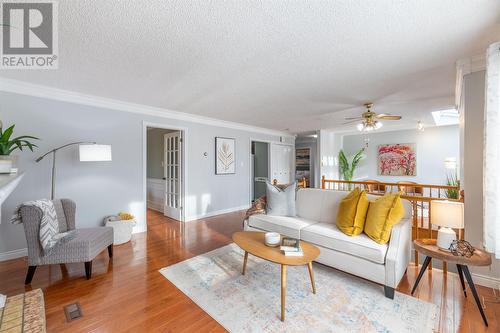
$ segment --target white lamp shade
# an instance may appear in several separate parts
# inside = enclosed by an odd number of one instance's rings
[[[435,200],[431,202],[431,223],[438,226],[450,228],[460,229],[464,229],[464,206],[462,202],[446,201]]]
[[[111,145],[86,144],[80,144],[79,147],[79,153],[80,161],[111,161],[112,159],[111,149]]]

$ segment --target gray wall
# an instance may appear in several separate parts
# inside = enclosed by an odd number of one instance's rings
[[[9,93],[0,92],[0,117],[5,125],[16,123],[16,135],[29,134],[40,137],[39,148],[35,153],[24,151],[19,154],[19,169],[26,173],[23,181],[2,206],[2,223],[0,227],[0,253],[25,248],[25,239],[22,226],[7,223],[16,205],[25,201],[49,196],[51,159],[46,159],[36,165],[34,161],[39,155],[55,147],[72,141],[89,140],[112,145],[113,162],[78,162],[78,147],[72,147],[58,153],[57,169],[57,197],[71,198],[77,202],[77,227],[100,226],[103,216],[121,211],[131,211],[139,221],[135,231],[145,231],[143,192],[144,185],[143,172],[143,121],[175,126],[186,127],[187,161],[187,206],[186,217],[192,217],[249,205],[250,138],[279,141],[278,136],[205,125],[201,124],[64,102]],[[215,175],[214,144],[215,136],[232,137],[236,139],[236,175]]]
[[[463,114],[464,118],[463,139],[463,179],[462,184],[465,195],[465,239],[475,246],[482,247],[483,243],[483,146],[484,124],[485,76],[485,72],[481,71],[464,76],[464,107]],[[477,274],[500,279],[500,260],[494,260],[492,267],[471,267],[472,271]]]
[[[147,177],[150,178],[162,179],[164,176],[164,168],[162,163],[164,162],[164,134],[170,133],[174,131],[160,128],[152,128],[147,130]]]
[[[375,179],[388,182],[406,181],[413,181],[422,183],[439,184],[446,184],[446,170],[444,164],[445,158],[452,157],[456,158],[457,162],[460,160],[459,155],[460,150],[459,145],[459,138],[460,134],[458,125],[434,127],[426,128],[423,133],[417,130],[406,130],[375,133],[368,136],[370,140],[368,148],[365,150],[366,158],[361,161],[355,174],[353,179]],[[416,143],[417,176],[384,176],[378,175],[377,164],[377,147],[381,144],[390,144],[393,143]],[[347,155],[351,156],[356,153],[359,149],[365,146],[364,139],[365,135],[346,135],[343,139],[343,147]]]

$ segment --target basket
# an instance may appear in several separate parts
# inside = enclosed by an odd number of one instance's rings
[[[114,239],[113,244],[116,245],[122,244],[130,241],[132,233],[133,228],[136,224],[136,220],[118,220],[116,221],[108,221],[104,224],[108,227],[112,227],[114,234]]]

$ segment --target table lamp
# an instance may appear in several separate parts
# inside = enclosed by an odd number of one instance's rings
[[[464,206],[462,202],[434,200],[435,201],[431,201],[430,207],[431,223],[440,227],[438,232],[437,241],[437,245],[441,250],[449,251],[450,246],[453,241],[456,240],[456,234],[453,229],[464,229]]]

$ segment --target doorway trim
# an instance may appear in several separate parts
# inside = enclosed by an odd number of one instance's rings
[[[268,151],[268,175],[270,175],[272,170],[272,163],[271,144],[277,144],[286,145],[291,147],[295,150],[295,144],[287,143],[274,140],[270,140],[252,137],[249,137],[249,148],[248,155],[249,161],[248,165],[249,175],[249,185],[248,189],[249,197],[249,207],[251,207],[252,203],[253,192],[252,188],[253,184],[252,163],[252,142],[260,142],[269,144]],[[293,162],[293,169],[295,169],[295,159]]]
[[[146,232],[147,230],[147,127],[166,129],[177,130],[182,132],[182,138],[183,142],[181,154],[181,162],[182,160],[181,172],[183,181],[182,188],[182,194],[181,203],[182,207],[181,222],[186,222],[187,201],[186,199],[188,195],[187,188],[188,181],[186,175],[187,165],[188,161],[187,157],[188,141],[188,128],[180,126],[163,123],[158,123],[143,121],[142,125],[143,127],[143,142],[142,146],[143,150],[142,155],[142,164],[143,174],[142,178],[143,182],[143,192],[144,214],[146,224]]]

